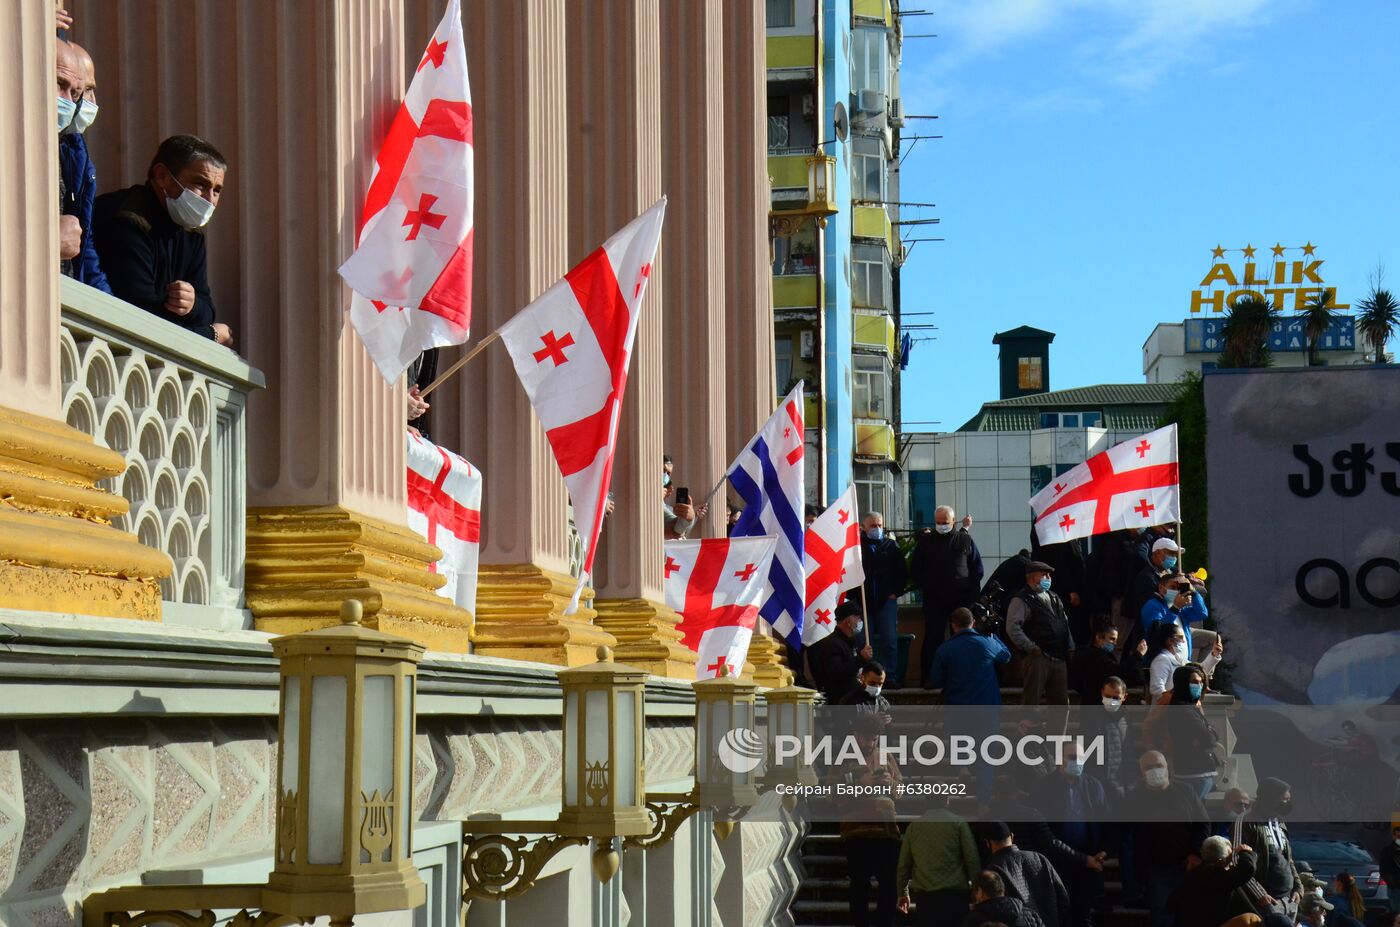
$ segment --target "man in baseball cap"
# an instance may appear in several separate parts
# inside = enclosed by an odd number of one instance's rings
[[[1024,567],[1025,582],[1009,602],[1007,617],[1007,634],[1025,661],[1023,705],[1065,705],[1065,720],[1068,714],[1068,665],[1075,651],[1067,614],[1062,601],[1052,589],[1053,567],[1043,562],[1030,559]]]

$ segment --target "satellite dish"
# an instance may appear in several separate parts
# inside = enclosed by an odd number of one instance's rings
[[[845,106],[842,102],[836,101],[834,109],[834,125],[835,135],[838,141],[845,142],[848,136],[849,130],[849,120]]]

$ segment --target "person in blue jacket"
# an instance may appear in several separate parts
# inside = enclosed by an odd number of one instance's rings
[[[932,688],[942,688],[943,704],[949,706],[990,706],[977,710],[960,712],[955,715],[954,725],[960,733],[970,734],[980,741],[996,732],[998,719],[995,706],[1002,704],[997,666],[1010,662],[1010,650],[997,636],[982,634],[975,630],[972,612],[963,606],[952,611],[949,621],[954,634],[940,646],[933,656],[928,683]],[[988,804],[997,771],[987,762],[978,762],[973,771],[977,800],[983,804]]]
[[[61,269],[64,274],[104,292],[112,292],[106,277],[101,269],[92,231],[92,219],[97,180],[95,167],[89,154],[83,134],[97,116],[95,66],[89,52],[74,43],[58,40],[56,51],[60,179],[59,202],[61,237],[66,243],[74,233],[78,234],[77,252],[62,261]],[[63,248],[61,256],[69,251]]]
[[[1186,639],[1187,651],[1195,657],[1199,648],[1208,651],[1215,645],[1217,633],[1197,627],[1193,638],[1192,624],[1201,625],[1210,615],[1203,596],[1194,589],[1188,577],[1180,573],[1166,572],[1159,577],[1157,591],[1143,603],[1140,617],[1145,637],[1151,639],[1152,627],[1159,622],[1180,625]]]

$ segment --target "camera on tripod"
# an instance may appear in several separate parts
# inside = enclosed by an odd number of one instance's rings
[[[987,585],[980,599],[969,606],[974,621],[973,626],[978,633],[989,636],[1001,636],[1005,629],[1005,617],[1001,614],[1000,603],[1005,589],[993,579]]]

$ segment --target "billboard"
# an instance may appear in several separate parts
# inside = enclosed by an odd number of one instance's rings
[[[1247,703],[1378,706],[1400,695],[1400,366],[1283,368],[1208,371],[1205,377],[1212,611],[1228,641],[1226,659],[1237,663],[1235,679]]]
[[[1227,321],[1223,318],[1197,318],[1184,320],[1185,352],[1189,354],[1196,353],[1220,354],[1224,347],[1224,328]],[[1271,352],[1305,352],[1308,348],[1308,340],[1304,329],[1305,319],[1300,315],[1275,321],[1268,338],[1268,346]],[[1357,351],[1354,317],[1344,316],[1334,319],[1326,332],[1319,340],[1319,349],[1323,351]]]

